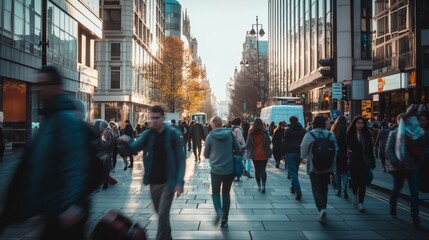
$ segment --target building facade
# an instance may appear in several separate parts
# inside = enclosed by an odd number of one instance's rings
[[[125,120],[130,120],[133,126],[146,121],[148,108],[150,104],[150,94],[154,94],[149,84],[151,78],[156,78],[161,62],[162,44],[165,37],[164,0],[131,1],[119,0],[105,0],[102,6],[103,32],[103,38],[97,41],[96,66],[99,73],[99,85],[95,92],[95,111],[94,116],[109,121],[115,121],[123,124]]]
[[[174,36],[181,37],[182,33],[182,7],[180,3],[178,1],[174,0],[165,0],[165,35],[166,37],[170,36]]]
[[[42,39],[42,26],[46,21],[48,42],[47,53],[47,64],[56,66],[65,78],[65,91],[71,96],[86,103],[87,119],[91,119],[93,109],[92,102],[94,90],[98,82],[98,74],[94,67],[95,40],[102,38],[102,23],[99,12],[99,0],[72,1],[52,0],[47,1],[47,20],[42,19],[42,0],[0,0],[0,117],[5,133],[9,141],[18,146],[26,142],[39,123],[39,103],[36,92],[32,91],[35,81],[35,72],[42,67],[42,49],[40,43]]]
[[[373,66],[372,76],[368,77],[369,83],[369,92],[372,96],[374,101],[373,106],[373,113],[381,120],[394,121],[399,113],[404,112],[411,101],[418,101],[427,102],[429,95],[429,64],[427,60],[429,56],[428,52],[429,48],[429,20],[426,13],[429,11],[429,4],[427,1],[399,0],[391,1],[373,1],[374,6],[373,25]]]
[[[338,107],[346,115],[362,114],[362,100],[367,99],[367,78],[371,73],[372,66],[371,59],[371,31],[370,27],[371,9],[371,1],[367,0],[350,1],[330,0],[295,0],[289,1],[269,0],[269,54],[269,92],[270,97],[281,96],[304,96],[306,118],[308,122],[314,115],[321,114],[330,115],[331,110]],[[352,101],[335,101],[332,97],[332,81],[352,85]],[[319,59],[333,59],[333,77],[324,77],[319,71]]]

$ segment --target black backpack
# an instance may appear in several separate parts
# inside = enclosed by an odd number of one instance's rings
[[[311,152],[313,157],[312,161],[314,168],[320,171],[323,171],[328,169],[331,168],[334,162],[335,154],[335,144],[331,139],[330,141],[330,137],[332,133],[329,133],[327,137],[316,137],[314,133],[310,131],[310,135],[314,138],[314,142],[311,145]]]

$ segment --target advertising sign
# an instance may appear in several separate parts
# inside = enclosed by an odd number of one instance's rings
[[[403,89],[408,87],[408,73],[399,73],[397,74],[396,74],[384,77],[379,77],[378,79],[370,80],[369,83],[369,93],[378,93],[382,92],[395,90],[399,89]]]

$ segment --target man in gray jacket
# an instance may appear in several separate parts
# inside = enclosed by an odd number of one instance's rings
[[[313,130],[305,135],[301,144],[301,158],[307,161],[307,173],[310,177],[312,188],[313,195],[317,209],[319,210],[320,216],[320,223],[325,224],[326,222],[327,194],[328,196],[328,186],[330,178],[330,174],[335,171],[336,164],[335,163],[336,153],[338,150],[338,148],[336,140],[335,135],[326,130],[326,120],[324,116],[316,116],[313,122]],[[312,135],[312,134],[320,138],[326,138],[330,135],[329,140],[333,142],[335,146],[335,155],[332,161],[331,167],[326,169],[322,170],[316,168],[313,162],[312,146],[316,140]]]
[[[229,128],[222,128],[222,119],[219,117],[213,117],[210,122],[210,124],[213,130],[209,134],[206,139],[204,151],[204,157],[209,159],[209,161],[211,168],[211,174],[212,196],[214,206],[217,214],[214,223],[216,226],[221,220],[221,227],[226,227],[228,224],[228,217],[230,206],[230,189],[235,176],[234,173],[234,166],[233,152],[237,153],[241,153],[241,148],[235,136]],[[222,184],[222,200],[223,206],[221,206],[220,193],[220,188]]]

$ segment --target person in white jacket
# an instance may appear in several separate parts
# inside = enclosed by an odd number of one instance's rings
[[[326,124],[326,120],[324,116],[316,116],[313,121],[313,130],[305,135],[302,141],[301,146],[301,158],[307,162],[307,173],[310,177],[310,181],[312,186],[312,190],[315,203],[320,215],[320,219],[319,220],[321,224],[325,224],[326,222],[327,194],[328,196],[328,186],[330,178],[330,174],[335,171],[336,163],[335,165],[335,160],[338,149],[336,140],[335,135],[331,133],[325,129]],[[317,136],[317,138],[325,137],[326,139],[329,135],[330,142],[331,140],[334,144],[335,148],[335,155],[333,159],[331,167],[321,170],[316,168],[313,162],[312,146],[316,139],[312,136]]]

